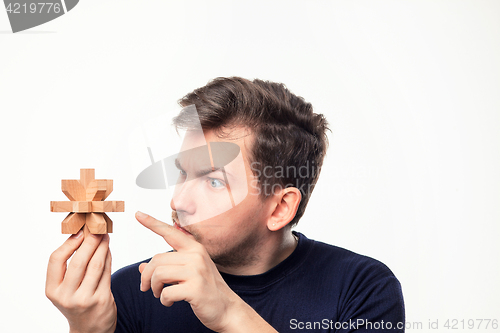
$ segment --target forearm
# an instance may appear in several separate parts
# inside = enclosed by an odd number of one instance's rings
[[[99,331],[101,333],[114,333],[116,328],[116,325],[114,325],[113,328],[111,328],[107,330]],[[69,333],[86,333],[85,331],[75,330],[70,328]],[[94,333],[97,331],[92,331],[92,333]]]
[[[93,328],[89,330],[90,329],[80,329],[73,327],[72,328],[70,324],[70,328],[69,333],[114,333],[116,329],[116,320],[115,320],[111,327],[107,328],[97,329]]]
[[[229,319],[229,322],[225,329],[219,333],[252,333],[256,332],[267,333],[277,333],[277,331],[260,316],[255,310],[242,300],[234,307]]]

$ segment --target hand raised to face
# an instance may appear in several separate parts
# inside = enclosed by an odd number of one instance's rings
[[[193,236],[185,233],[174,227],[145,214],[137,212],[136,217],[141,224],[163,238],[176,252],[156,254],[148,264],[144,263],[139,266],[141,274],[141,291],[145,292],[151,288],[155,297],[160,298],[161,303],[166,306],[172,306],[174,302],[185,300],[190,304],[195,314],[206,327],[218,332],[224,331],[229,326],[234,313],[238,309],[247,305],[233,292],[225,282],[202,244],[198,243]],[[164,284],[170,284],[167,288]]]

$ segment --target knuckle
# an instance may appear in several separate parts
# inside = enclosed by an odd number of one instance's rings
[[[78,269],[85,268],[86,264],[81,260],[79,260],[75,258],[73,258],[70,262],[69,267],[73,269]]]
[[[62,257],[59,251],[56,251],[52,253],[49,258],[49,264],[56,264],[62,261]]]
[[[65,309],[72,309],[76,308],[76,307],[75,303],[73,299],[68,297],[61,298],[58,302],[61,307]]]
[[[104,268],[104,262],[103,262],[99,260],[97,261],[91,261],[88,266],[88,269],[96,271],[102,271]]]
[[[200,243],[196,242],[197,243],[193,244],[193,249],[194,249],[196,253],[203,253],[205,250],[204,246]]]
[[[208,268],[207,264],[206,266],[206,261],[203,255],[201,254],[197,254],[191,259],[191,263],[190,267],[194,270],[193,271],[198,273],[200,274],[204,274],[207,272]]]
[[[204,262],[204,255],[202,253],[198,252],[194,252],[192,255],[192,262],[196,263],[198,265]]]
[[[65,295],[58,295],[49,290],[47,297],[59,308],[67,310],[76,313],[82,313],[87,311],[94,306],[100,302],[104,302],[105,300],[101,300],[97,297],[93,297],[93,295],[79,295],[75,294]]]
[[[110,302],[110,298],[108,294],[102,294],[97,296],[96,303],[97,305],[102,307],[107,306]]]
[[[93,298],[88,296],[84,296],[73,301],[72,304],[74,309],[79,310],[85,310],[95,305],[95,302]]]
[[[158,266],[153,272],[151,276],[151,279],[152,283],[157,281],[161,280],[162,272],[163,272],[163,268],[162,266]]]
[[[56,294],[53,289],[46,288],[45,290],[45,294],[47,298],[51,301],[55,301],[56,299]]]
[[[171,300],[170,300],[168,288],[164,288],[162,292],[161,293],[160,298],[160,302],[165,306],[171,306],[172,304]]]
[[[164,256],[164,254],[162,253],[158,254],[157,254],[153,256],[151,261],[149,262],[152,262],[156,264],[156,263],[161,262]]]
[[[196,277],[206,276],[206,270],[202,267],[198,266],[193,268],[193,276]]]
[[[198,292],[202,291],[205,284],[205,281],[203,276],[202,275],[198,275],[194,278],[193,279],[193,286],[192,290]]]

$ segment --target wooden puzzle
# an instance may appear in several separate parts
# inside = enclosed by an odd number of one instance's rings
[[[62,192],[67,196],[70,201],[51,201],[50,206],[51,212],[70,212],[62,222],[62,234],[75,234],[83,228],[85,236],[89,233],[96,234],[102,234],[111,233],[113,228],[112,220],[106,214],[106,212],[124,212],[124,201],[104,201],[113,190],[113,180],[103,179],[95,179],[95,169],[80,169],[80,180],[62,180],[61,183]]]

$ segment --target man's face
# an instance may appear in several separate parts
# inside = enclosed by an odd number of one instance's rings
[[[194,236],[204,246],[216,264],[227,267],[236,267],[247,264],[258,258],[258,248],[268,231],[266,227],[266,218],[269,212],[269,208],[259,195],[257,184],[257,179],[252,173],[248,159],[253,137],[249,132],[240,128],[232,131],[229,138],[220,138],[212,131],[188,131],[184,139],[181,151],[185,152],[195,147],[203,146],[210,142],[230,142],[238,145],[241,153],[221,170],[217,170],[207,173],[207,162],[195,154],[179,154],[176,162],[180,175],[179,183],[176,185],[170,207],[174,210],[173,218],[174,222]]]

